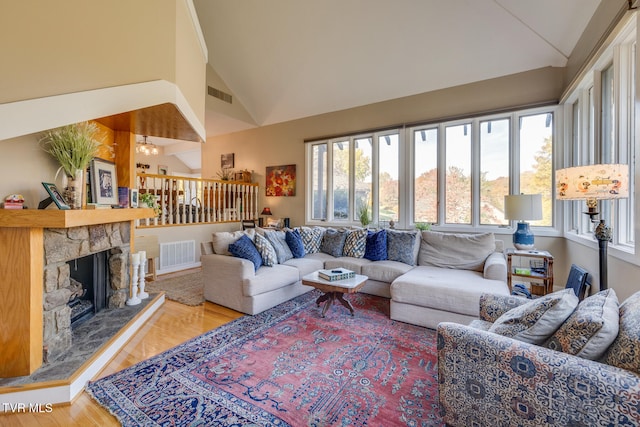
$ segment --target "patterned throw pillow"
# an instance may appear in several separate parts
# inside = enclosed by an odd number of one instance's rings
[[[306,254],[311,254],[320,252],[321,245],[323,236],[325,229],[321,227],[315,227],[311,228],[307,227],[300,227],[300,233]]]
[[[292,254],[290,249],[286,242],[285,235],[285,231],[280,231],[266,230],[264,233],[265,238],[270,242],[274,249],[277,255],[278,263],[282,264],[288,260],[293,258],[293,254]]]
[[[617,336],[619,327],[619,306],[617,296],[613,289],[607,289],[587,298],[580,303],[577,308],[544,345],[549,348],[591,360],[596,360],[601,357]]]
[[[285,233],[285,240],[290,249],[292,254],[294,258],[302,258],[305,256],[305,252],[304,247],[301,236],[298,230],[296,229],[292,231],[287,230]]]
[[[277,255],[273,247],[266,238],[261,235],[256,233],[254,243],[256,248],[261,256],[263,265],[268,266],[272,266],[278,263]]]
[[[262,264],[262,258],[260,254],[251,240],[246,234],[241,237],[235,242],[229,245],[228,249],[233,256],[246,259],[250,261],[254,264],[254,269],[257,270]]]
[[[367,234],[368,230],[363,228],[363,229],[348,230],[343,249],[343,255],[345,256],[357,258],[363,258],[365,251],[366,246]]]
[[[637,292],[628,298],[620,305],[619,314],[620,318],[618,335],[605,354],[603,358],[604,363],[640,374],[640,292]]]
[[[549,294],[509,310],[497,319],[488,331],[521,341],[539,345],[548,339],[573,312],[578,304],[579,300],[572,289],[565,290]]]
[[[335,257],[342,257],[344,244],[346,237],[346,231],[340,231],[333,229],[327,229],[323,236],[321,247],[321,252],[326,253]]]
[[[387,260],[387,233],[385,229],[383,229],[376,232],[369,231],[366,239],[366,246],[365,251],[364,258],[368,259],[372,261]]]
[[[391,230],[387,230],[387,259],[404,263],[412,266],[416,265],[417,251],[419,247],[418,231],[399,231],[389,229]]]

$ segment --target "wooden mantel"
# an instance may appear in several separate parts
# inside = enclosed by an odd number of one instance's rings
[[[154,217],[154,211],[150,208],[132,209],[57,210],[8,210],[0,209],[0,278],[0,342],[0,377],[11,377],[29,375],[43,364],[43,312],[44,228],[66,228],[129,221]]]
[[[97,209],[75,210],[59,210],[55,209],[39,210],[32,209],[14,210],[0,209],[0,227],[50,228],[64,228],[129,221],[137,219],[151,218],[155,215],[151,208],[133,208],[131,209]]]

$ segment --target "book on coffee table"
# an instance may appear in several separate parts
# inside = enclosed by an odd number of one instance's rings
[[[318,271],[318,276],[323,279],[329,281],[334,281],[347,279],[355,277],[355,272],[344,268],[337,268],[335,269],[326,269]]]

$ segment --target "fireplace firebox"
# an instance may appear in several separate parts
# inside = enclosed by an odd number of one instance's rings
[[[71,326],[72,328],[83,321],[92,317],[96,313],[107,307],[109,284],[108,251],[103,251],[94,254],[68,261],[70,274],[71,289],[72,293],[69,300],[68,305],[71,309]]]

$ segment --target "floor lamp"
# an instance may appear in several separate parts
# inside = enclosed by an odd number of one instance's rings
[[[590,217],[590,222],[598,224],[594,230],[594,234],[599,246],[599,260],[600,290],[608,289],[607,274],[607,252],[608,244],[612,239],[612,229],[606,225],[603,218],[598,221],[593,218],[600,214],[597,210],[598,200],[603,200],[627,198],[629,189],[629,180],[628,165],[620,164],[599,164],[562,169],[556,171],[556,198],[560,200],[586,200],[588,210],[584,213]]]

